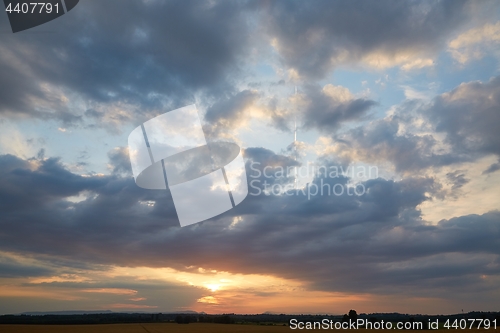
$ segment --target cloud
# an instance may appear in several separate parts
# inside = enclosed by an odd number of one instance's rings
[[[500,123],[500,115],[497,111],[500,107],[500,77],[495,77],[486,82],[475,81],[461,84],[452,90],[425,100],[408,100],[390,110],[384,118],[374,120],[367,124],[334,134],[324,140],[320,154],[334,154],[348,161],[362,161],[372,163],[391,163],[397,173],[409,174],[433,167],[441,167],[466,162],[475,161],[490,154],[500,156],[500,139],[496,124]],[[487,170],[495,171],[495,164]]]
[[[258,113],[257,104],[259,97],[259,93],[252,90],[243,90],[229,97],[220,99],[207,109],[204,119],[208,123],[204,128],[210,136],[215,138],[221,135],[227,135],[228,132],[234,131],[245,125],[253,117],[258,116],[255,111]]]
[[[107,168],[111,169],[112,174],[124,174],[130,176],[131,174],[131,167],[128,149],[127,147],[115,147],[114,149],[108,152],[108,157],[110,162]]]
[[[490,54],[495,51],[496,47],[500,41],[500,22],[494,23],[496,24],[488,23],[480,27],[475,27],[464,32],[449,42],[449,52],[452,54],[453,58],[461,64],[464,64],[473,59],[482,59],[486,54]]]
[[[343,130],[343,124],[363,120],[377,103],[368,97],[354,94],[344,86],[306,81],[323,78],[340,65],[366,65],[376,68],[400,67],[405,72],[435,65],[435,56],[456,28],[466,25],[469,19],[466,2],[429,2],[405,4],[388,1],[362,4],[342,1],[315,7],[305,3],[223,3],[147,2],[124,7],[112,2],[84,4],[71,18],[50,26],[61,30],[58,36],[25,34],[23,39],[11,39],[10,47],[1,47],[0,66],[7,75],[0,78],[0,113],[7,117],[31,117],[60,120],[54,128],[70,131],[75,124],[91,129],[101,126],[118,133],[124,123],[139,122],[198,97],[206,102],[205,120],[211,134],[221,135],[246,126],[257,117],[284,131],[288,130],[287,120],[292,111],[282,105],[279,95],[239,87],[248,51],[259,53],[247,19],[262,23],[256,30],[268,36],[285,68],[302,80],[300,92],[288,100],[303,111],[302,126],[329,135],[318,163],[348,166],[350,162],[391,163],[400,178],[357,180],[347,174],[332,178],[318,175],[292,191],[292,195],[254,194],[255,189],[293,184],[293,177],[277,175],[278,170],[301,166],[300,162],[262,147],[247,147],[244,152],[252,194],[235,208],[208,221],[180,229],[170,192],[138,189],[131,176],[127,150],[120,146],[108,151],[108,175],[82,174],[70,170],[60,157],[48,157],[50,150],[30,159],[0,154],[0,250],[45,259],[49,264],[1,258],[2,278],[40,278],[28,287],[64,290],[71,293],[109,297],[105,306],[127,309],[172,306],[172,301],[162,303],[155,291],[167,282],[126,278],[116,273],[113,277],[79,281],[74,277],[50,281],[52,275],[64,276],[63,270],[74,271],[75,262],[87,263],[92,271],[109,265],[138,269],[171,267],[176,273],[216,271],[232,276],[271,276],[299,288],[317,292],[436,298],[454,303],[471,291],[486,304],[495,304],[500,275],[498,211],[434,221],[423,220],[421,207],[437,198],[462,196],[472,177],[467,168],[445,171],[441,180],[428,170],[470,162],[488,155],[500,156],[500,139],[497,133],[500,79],[496,77],[487,82],[469,82],[436,97],[418,101],[408,101],[392,109],[386,117]],[[180,304],[223,304],[224,298],[213,294],[225,284],[212,279],[196,280],[201,287],[189,286],[191,276],[176,284],[168,284],[161,296],[187,293]],[[447,45],[454,50],[465,50],[495,39],[488,31],[497,25],[464,33]],[[363,186],[364,195],[309,195],[309,189],[347,188],[353,185]],[[266,291],[244,287],[242,292],[267,297]],[[428,97],[407,87],[406,96]],[[494,161],[484,173],[494,173],[499,168]],[[451,192],[442,189],[446,182]],[[71,258],[74,262],[56,262]]]
[[[119,133],[123,123],[140,123],[164,111],[192,103],[200,98],[210,101],[211,110],[207,115],[211,122],[234,124],[242,122],[248,110],[228,113],[227,109],[242,103],[248,106],[254,102],[256,92],[241,91],[236,83],[242,80],[245,70],[251,63],[248,53],[263,55],[269,42],[274,45],[287,68],[306,78],[322,78],[339,64],[365,63],[377,67],[402,66],[404,71],[433,65],[433,56],[453,29],[466,23],[469,16],[466,2],[426,2],[418,4],[402,4],[396,1],[384,1],[361,6],[347,1],[326,2],[320,6],[298,4],[284,6],[284,2],[274,2],[268,6],[241,2],[228,4],[221,2],[139,2],[125,8],[113,1],[82,4],[69,18],[55,21],[44,27],[57,30],[57,34],[24,34],[22,39],[7,34],[1,47],[0,66],[6,74],[0,79],[0,113],[10,118],[25,117],[60,120],[65,128],[78,125],[86,128],[103,127],[114,133]],[[370,100],[356,99],[344,109],[338,109],[330,118],[351,116],[369,107]],[[271,104],[263,107],[276,127],[286,130],[282,112]],[[102,13],[114,12],[112,19]],[[249,22],[260,22],[257,27]]]
[[[452,190],[455,191],[459,190],[461,188],[471,180],[466,178],[465,179],[465,175],[464,170],[456,170],[456,171],[448,173],[446,175],[448,179],[452,184]]]
[[[500,121],[500,114],[498,110],[500,107],[500,78],[498,75],[487,82],[474,81],[476,82],[463,83],[451,91],[440,95],[435,98],[433,104],[423,112],[435,126],[436,131],[446,134],[446,142],[450,144],[456,153],[483,154],[494,154],[500,157],[500,136],[497,125]]]
[[[90,293],[103,293],[107,294],[124,295],[133,295],[137,294],[137,290],[126,289],[114,288],[95,288],[91,289],[82,289],[81,292]]]
[[[110,126],[116,129],[116,123],[131,121],[142,121],[150,115],[167,108],[173,109],[193,101],[195,92],[202,90],[213,96],[223,91],[231,91],[231,76],[239,71],[238,59],[246,50],[248,43],[248,26],[242,18],[245,14],[244,3],[199,2],[193,1],[171,2],[136,2],[129,6],[121,6],[120,0],[80,4],[77,11],[73,11],[70,18],[55,21],[43,26],[43,29],[52,29],[58,32],[45,34],[25,33],[21,39],[16,35],[4,35],[0,53],[0,67],[4,75],[0,78],[0,114],[11,117],[26,116],[47,119],[57,119],[68,125],[83,121],[98,126]]]
[[[442,48],[443,43],[455,29],[469,21],[470,5],[463,1],[454,1],[407,3],[395,1],[381,1],[370,3],[361,3],[349,1],[323,1],[321,5],[313,6],[307,3],[296,3],[292,5],[284,2],[273,2],[267,5],[261,5],[260,9],[266,29],[272,44],[279,54],[284,64],[300,77],[316,79],[325,77],[330,71],[340,65],[352,65],[363,63],[376,68],[386,68],[396,66],[402,66],[404,70],[423,67],[431,65],[433,56]]]
[[[321,88],[314,86],[308,86],[305,90],[305,94],[300,96],[299,105],[301,105],[303,110],[303,126],[307,129],[315,128],[327,132],[332,132],[339,128],[343,122],[358,120],[365,115],[369,108],[377,104],[376,102],[363,98],[357,98],[351,94],[349,90],[344,87],[328,84]]]
[[[34,277],[45,276],[49,275],[55,271],[49,268],[38,265],[34,265],[33,263],[23,263],[13,259],[7,256],[0,256],[0,278],[6,278],[29,277]]]
[[[498,261],[500,232],[498,227],[499,211],[441,221],[433,225],[423,221],[418,207],[440,191],[440,186],[433,178],[416,176],[397,181],[378,178],[362,182],[367,191],[364,196],[340,195],[309,196],[300,189],[292,196],[259,195],[249,197],[234,209],[208,221],[186,228],[173,227],[176,222],[175,210],[167,191],[148,191],[137,188],[131,179],[118,176],[79,176],[68,171],[54,158],[45,159],[28,169],[31,162],[10,156],[1,156],[0,193],[14,193],[13,188],[19,189],[0,213],[0,226],[4,231],[0,237],[1,250],[27,252],[56,257],[69,257],[97,264],[111,264],[127,266],[172,267],[182,271],[191,266],[235,273],[271,275],[302,282],[306,289],[313,290],[384,294],[398,294],[404,297],[423,295],[452,299],[461,295],[465,286],[487,300],[485,293],[496,292],[498,286],[476,276],[485,275],[495,280],[500,273]],[[261,148],[245,149],[246,159],[262,162],[262,166],[294,166],[294,160]],[[328,178],[317,176],[312,183],[322,186],[349,183],[349,177]],[[119,288],[137,290],[134,285],[112,284],[80,286],[81,289]],[[87,190],[87,199],[76,203],[67,202],[64,197]],[[249,170],[249,180],[256,179],[254,174]],[[27,202],[32,203],[29,210],[24,209]],[[274,182],[288,182],[275,177]],[[51,179],[50,187],[43,179]],[[154,205],[142,204],[147,200]]]
[[[159,307],[157,306],[147,305],[139,304],[116,303],[108,305],[109,308],[114,309],[154,309]]]
[[[267,149],[260,147],[251,147],[244,150],[244,156],[247,160],[247,174],[250,178],[250,180],[258,180],[258,182],[254,182],[254,184],[263,190],[265,181],[271,186],[274,184],[285,184],[292,181],[291,177],[287,177],[286,173],[283,177],[276,177],[275,175],[281,171],[286,171],[292,167],[299,166],[300,162],[295,161],[292,156],[286,156],[277,154]]]
[[[92,249],[93,245],[83,243],[75,247],[75,238],[80,232],[93,234],[99,230],[100,238],[106,234],[110,235],[125,232],[130,236],[130,244],[134,243],[135,228],[145,228],[152,231],[170,225],[179,225],[169,191],[149,191],[138,188],[131,177],[123,178],[116,176],[80,175],[72,173],[63,166],[58,158],[50,158],[40,161],[22,160],[11,155],[2,155],[0,159],[0,171],[2,175],[0,183],[0,203],[3,227],[10,229],[9,234],[16,237],[1,236],[3,243],[13,245],[17,237],[23,237],[22,244],[37,243],[53,249],[72,248],[77,253],[96,253]],[[83,199],[76,203],[68,199],[83,194]],[[127,231],[126,224],[143,221]],[[49,234],[58,235],[58,244],[49,245],[55,240]],[[37,230],[41,232],[26,233],[26,230]],[[29,212],[22,208],[27,206],[31,207]],[[98,226],[105,220],[106,224]],[[83,229],[73,227],[80,225]],[[37,214],[36,218],[30,214]]]
[[[245,90],[225,100],[220,100],[207,110],[205,116],[205,120],[212,123],[223,122],[228,126],[236,125],[235,123],[242,119],[247,108],[253,105],[259,95],[254,91],[249,90]]]
[[[3,209],[9,207],[22,207],[26,205],[33,207],[39,207],[56,200],[75,195],[86,190],[94,190],[105,185],[109,181],[109,177],[86,177],[74,174],[69,171],[60,163],[60,159],[56,158],[50,158],[43,160],[23,160],[11,155],[0,155],[0,171],[3,175],[0,181],[1,186],[0,195],[0,207]]]
[[[180,283],[174,279],[154,279],[149,276],[145,277],[143,273],[127,269],[107,266],[101,267],[94,266],[83,269],[71,269],[71,274],[64,274],[71,268],[62,265],[53,270],[53,275],[45,277],[21,278],[2,280],[1,291],[0,313],[13,313],[26,311],[27,307],[30,311],[67,310],[69,306],[75,309],[84,309],[107,310],[112,309],[114,304],[124,304],[120,309],[159,308],[163,310],[172,311],[187,307],[203,295],[203,291],[199,288]],[[53,266],[58,257],[45,256],[41,262]],[[121,269],[124,273],[120,275],[115,274],[117,269]]]
[[[401,70],[408,71],[416,69],[420,69],[426,67],[432,66],[434,63],[433,59],[426,59],[418,58],[414,60],[409,62],[408,62],[401,66]]]
[[[411,174],[433,166],[442,166],[460,162],[468,159],[468,157],[437,150],[438,142],[432,134],[418,135],[414,133],[402,131],[404,120],[398,115],[392,115],[382,119],[376,120],[364,126],[357,127],[335,136],[327,143],[327,147],[321,152],[326,155],[335,154],[347,161],[361,161],[371,163],[384,163],[388,162],[392,164],[396,172],[406,174]]]
[[[498,162],[490,165],[483,173],[483,174],[487,174],[492,173],[496,171],[500,170],[500,162]]]
[[[0,48],[0,114],[2,125],[0,170],[0,276],[4,281],[17,281],[19,290],[10,290],[6,282],[1,287],[0,311],[12,311],[11,298],[31,295],[30,306],[42,308],[77,298],[82,306],[124,309],[167,309],[211,304],[224,309],[248,299],[255,304],[274,296],[286,307],[296,295],[340,295],[344,305],[356,298],[377,303],[391,297],[408,303],[425,298],[447,303],[452,310],[460,300],[486,308],[497,305],[500,291],[500,213],[493,202],[500,151],[499,134],[500,78],[464,83],[440,95],[431,94],[435,86],[411,82],[412,71],[439,65],[436,54],[445,48],[465,64],[478,53],[483,57],[497,41],[498,23],[470,27],[476,4],[467,1],[381,2],[325,1],[313,6],[307,2],[184,2],[139,1],[126,6],[115,0],[103,2],[86,2],[67,15],[43,26],[54,33],[42,34],[40,28],[18,35],[4,34]],[[201,223],[180,229],[171,192],[138,188],[131,177],[128,150],[117,143],[93,152],[85,145],[68,154],[66,145],[47,146],[45,141],[34,141],[40,134],[23,137],[33,125],[12,126],[21,118],[41,118],[48,143],[62,135],[79,141],[84,136],[100,141],[96,131],[102,127],[115,134],[164,112],[196,101],[205,112],[205,128],[210,135],[229,137],[244,128],[244,138],[252,140],[268,129],[248,127],[256,120],[286,132],[295,113],[304,129],[323,134],[316,147],[319,158],[311,164],[347,168],[356,162],[394,168],[382,178],[358,179],[347,173],[332,177],[317,175],[294,185],[294,175],[280,174],[309,164],[263,147],[250,147],[242,142],[251,194],[234,209]],[[353,94],[356,84],[389,92],[394,82],[409,100],[390,108],[382,119],[371,112],[378,103],[368,94]],[[334,77],[335,85],[323,80],[341,66],[380,69],[398,67],[396,81],[387,79],[389,73]],[[82,164],[107,166],[107,174],[84,173],[64,161],[72,157]],[[446,206],[435,220],[425,217],[425,206]],[[274,186],[291,186],[290,194],[277,195],[262,190]],[[485,199],[471,207],[469,193]],[[299,92],[289,97],[290,83],[299,85]],[[361,196],[347,192],[355,186],[364,189]],[[95,159],[99,151],[107,158],[107,164]],[[277,151],[285,145],[277,139],[272,146]],[[345,189],[339,196],[331,193],[333,188]],[[315,189],[329,194],[311,194]]]

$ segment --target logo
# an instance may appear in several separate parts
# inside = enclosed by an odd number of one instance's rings
[[[46,0],[42,2],[11,0],[3,0],[13,33],[29,29],[48,22],[61,16],[68,12],[78,4],[79,0]]]
[[[133,130],[128,137],[129,154],[134,178],[137,185],[142,188],[149,189],[170,189],[181,227],[196,223],[211,218],[231,209],[243,201],[248,193],[247,177],[241,150],[237,144],[229,142],[207,142],[195,105],[190,105],[160,115],[147,121]]]

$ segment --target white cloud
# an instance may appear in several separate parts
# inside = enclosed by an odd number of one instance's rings
[[[449,51],[454,59],[461,64],[464,64],[469,61],[475,59],[481,59],[487,54],[495,51],[494,48],[498,48],[498,44],[500,43],[500,21],[495,24],[488,23],[478,28],[473,28],[461,34],[448,43]]]

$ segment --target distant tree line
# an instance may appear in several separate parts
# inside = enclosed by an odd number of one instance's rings
[[[272,323],[277,324],[288,324],[292,318],[304,322],[320,322],[325,318],[336,322],[355,321],[358,319],[366,319],[371,323],[383,321],[398,322],[416,321],[426,323],[430,320],[434,321],[438,319],[440,323],[444,324],[446,320],[464,319],[497,319],[497,326],[500,321],[500,312],[471,312],[463,314],[445,315],[412,315],[396,313],[386,313],[358,314],[355,310],[351,310],[346,314],[341,316],[337,315],[316,315],[304,314],[300,315],[278,314],[267,314],[269,313],[248,315],[240,314],[232,314],[213,315],[193,312],[189,313],[122,313],[78,314],[67,314],[55,315],[51,314],[39,315],[4,315],[0,316],[0,324],[51,324],[49,325],[94,324],[134,323],[167,322],[185,324],[197,322],[208,323],[222,323],[226,324],[239,323],[247,323],[265,325]]]

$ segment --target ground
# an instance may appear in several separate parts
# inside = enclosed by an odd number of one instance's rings
[[[185,333],[193,332],[214,333],[255,333],[273,333],[288,332],[293,331],[287,326],[282,326],[246,325],[232,324],[228,325],[224,324],[193,323],[185,325],[169,323],[146,323],[144,324],[117,324],[95,325],[0,325],[0,332],[5,333],[85,333],[89,332],[94,333],[162,333],[166,332]],[[474,333],[499,333],[500,329],[480,330],[474,329]],[[424,333],[431,332],[433,331],[418,331]],[[377,330],[369,330],[374,332]]]

